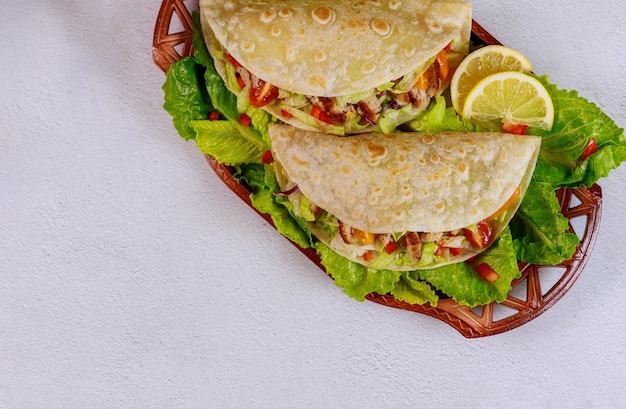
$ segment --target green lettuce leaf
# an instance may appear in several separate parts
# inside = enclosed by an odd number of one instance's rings
[[[367,294],[374,292],[381,294],[387,294],[392,290],[400,278],[400,272],[385,270],[373,270],[340,256],[321,242],[316,242],[316,248],[320,256],[321,262],[327,272],[334,280],[336,286],[343,287],[343,292],[358,301],[364,301]]]
[[[542,144],[534,175],[536,180],[549,183],[554,187],[569,187],[590,186],[608,175],[610,171],[618,167],[626,158],[626,141],[624,137],[624,130],[594,104],[579,96],[576,91],[561,90],[548,81],[548,77],[544,75],[538,78],[551,96],[555,111],[554,123],[550,131],[532,128],[527,132],[542,137]],[[596,141],[599,150],[582,163],[580,161],[585,149],[592,138]]]
[[[413,274],[403,272],[399,280],[390,292],[395,299],[411,304],[429,304],[433,307],[436,307],[439,299],[438,296],[429,283],[415,278]]]
[[[473,306],[487,304],[494,301],[503,302],[511,288],[512,281],[521,275],[513,248],[512,237],[508,227],[489,249],[480,254],[475,264],[485,262],[499,274],[500,278],[494,282],[490,283],[481,278],[470,264],[465,262],[457,263],[432,269],[419,270],[411,273],[419,275],[419,279],[427,281],[440,291],[451,297],[460,305]]]
[[[572,257],[580,241],[577,235],[568,232],[569,226],[568,220],[560,212],[560,206],[553,187],[549,183],[533,181],[529,186],[518,210],[510,225],[514,239],[514,247],[517,258],[521,261],[536,264],[556,265]]]
[[[201,28],[200,15],[199,11],[192,11],[192,22],[193,26],[192,37],[192,44],[194,52],[194,57],[198,63],[205,67],[213,65],[213,61],[208,51]]]
[[[478,125],[465,120],[460,117],[452,107],[447,107],[446,101],[443,96],[437,96],[428,109],[424,111],[416,118],[404,125],[410,130],[430,133],[449,132],[472,132],[485,131],[488,130]]]
[[[190,125],[190,121],[206,119],[208,114],[214,109],[208,94],[205,89],[203,74],[204,68],[191,57],[185,57],[172,64],[166,74],[166,79],[162,87],[164,94],[164,102],[163,107],[172,117],[174,126],[178,132],[180,136],[187,140],[195,139],[196,135],[195,130]]]
[[[273,173],[266,170],[270,165],[248,164],[236,166],[236,171],[233,175],[239,182],[249,187],[252,192],[250,196],[251,202],[255,209],[270,216],[278,232],[303,248],[311,247],[312,243],[312,237],[310,232],[303,228],[302,224],[296,219],[286,207],[278,203],[272,192],[278,190],[276,179],[266,176]]]
[[[231,121],[225,120],[218,120],[214,121],[204,120],[199,121],[190,121],[189,124],[195,132],[196,136],[196,143],[200,151],[213,157],[222,164],[231,165],[246,163],[261,163],[263,154],[267,147],[260,138],[246,138],[240,131],[241,126],[238,126]]]

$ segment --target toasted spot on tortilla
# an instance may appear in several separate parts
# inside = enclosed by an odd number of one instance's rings
[[[402,210],[397,210],[392,213],[394,218],[397,220],[400,220],[404,218],[405,214],[406,213]]]
[[[327,59],[327,55],[326,53],[322,51],[319,51],[315,54],[314,59],[317,62],[322,62],[326,60]]]
[[[296,155],[294,154],[292,157],[293,161],[300,166],[307,166],[311,165],[311,162],[307,160],[304,160],[300,158]]]
[[[433,19],[427,18],[426,22],[430,31],[436,34],[441,33],[443,30],[443,26],[440,22],[435,19]]]
[[[432,156],[431,154],[430,161],[433,163],[438,163],[440,162],[440,158],[437,154],[433,154]]]
[[[278,26],[273,26],[271,30],[271,35],[275,37],[279,36],[282,33],[282,29]]]
[[[416,47],[415,47],[411,45],[404,48],[404,53],[407,58],[409,58],[413,56],[416,52],[417,51]]]
[[[370,163],[374,161],[377,163],[384,158],[387,154],[388,150],[386,146],[376,144],[376,143],[371,142],[366,145],[366,150],[368,154],[370,159]]]
[[[350,170],[347,166],[343,166],[342,168],[342,172],[345,174],[350,174]]]
[[[244,41],[241,43],[241,47],[242,51],[249,53],[253,52],[255,50],[256,46],[256,45],[254,42],[250,41]]]
[[[384,37],[390,34],[392,28],[390,24],[383,20],[379,19],[375,19],[371,21],[371,26],[374,31],[375,32],[380,35]]]
[[[271,10],[268,10],[261,13],[260,20],[264,23],[268,23],[272,21],[276,18],[277,14],[275,11]]]
[[[310,76],[308,80],[311,85],[314,85],[321,88],[322,89],[326,89],[327,83],[325,78],[320,75],[315,75],[315,74]]]
[[[463,162],[460,162],[457,166],[457,168],[458,172],[462,174],[466,172],[467,172],[468,168],[467,164]]]
[[[293,14],[293,13],[290,9],[286,8],[282,8],[278,13],[278,16],[282,18],[288,18],[292,16]]]
[[[392,10],[396,10],[401,6],[402,2],[400,1],[394,0],[392,0],[388,2],[388,7]]]
[[[372,62],[367,62],[362,66],[362,70],[361,70],[364,74],[368,74],[374,72],[376,65]]]
[[[427,134],[429,135],[425,135],[422,140],[425,144],[431,144],[433,143],[435,139],[433,135]]]
[[[316,7],[311,14],[314,20],[319,23],[324,25],[333,22],[335,18],[335,13],[332,9],[325,7]]]

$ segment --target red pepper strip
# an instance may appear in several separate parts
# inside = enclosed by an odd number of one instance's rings
[[[584,162],[587,158],[596,152],[597,152],[597,143],[595,139],[591,138],[585,149],[580,161],[580,163]]]
[[[502,126],[502,130],[507,133],[522,135],[527,135],[527,130],[528,126],[527,125],[519,124],[508,123],[504,123]]]
[[[236,76],[237,83],[240,88],[240,89],[244,89],[246,85],[245,80],[239,75]]]
[[[241,64],[236,60],[228,53],[225,54],[225,55],[228,61],[232,64],[237,68],[241,67]]]
[[[317,106],[313,106],[310,114],[315,118],[323,122],[330,124],[332,124],[327,114],[318,107]]]
[[[281,114],[283,117],[288,119],[292,117],[293,115],[291,113],[284,109],[281,109]]]

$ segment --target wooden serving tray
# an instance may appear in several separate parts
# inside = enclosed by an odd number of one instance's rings
[[[513,281],[513,287],[504,302],[488,304],[480,307],[471,308],[459,305],[453,299],[441,299],[436,308],[429,305],[412,305],[381,294],[372,293],[367,296],[368,300],[387,306],[411,311],[431,316],[449,324],[464,336],[470,338],[489,336],[507,331],[529,322],[550,308],[569,290],[583,270],[596,239],[600,222],[602,198],[601,188],[596,184],[589,188],[561,189],[557,193],[563,215],[569,219],[569,230],[580,237],[581,243],[571,259],[557,266],[543,266],[519,262],[521,277]],[[198,1],[163,0],[155,25],[152,54],[154,63],[164,72],[178,59],[193,54],[191,12],[198,9]],[[211,157],[206,156],[208,163],[222,182],[270,224],[273,225],[270,217],[257,211],[250,202],[250,191],[234,179],[230,168],[219,163]],[[477,23],[473,21],[472,36],[475,43],[501,44]],[[324,271],[319,258],[314,249],[304,249],[293,243],[306,256]]]

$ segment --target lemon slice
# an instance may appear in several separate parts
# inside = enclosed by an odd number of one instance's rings
[[[450,86],[451,100],[454,108],[460,115],[463,111],[463,105],[467,95],[476,84],[483,78],[494,73],[508,71],[517,71],[525,73],[530,73],[533,67],[529,60],[522,54],[514,49],[499,45],[491,45],[476,50],[464,59],[455,71],[451,80]]]
[[[468,94],[464,106],[462,116],[467,119],[482,122],[496,122],[526,125],[546,130],[551,129],[554,118],[554,109],[551,97],[545,88],[535,77],[519,72],[509,71],[489,75],[478,82]]]

